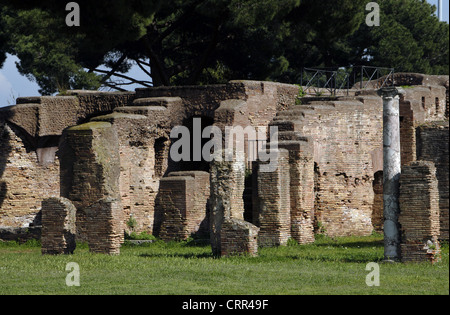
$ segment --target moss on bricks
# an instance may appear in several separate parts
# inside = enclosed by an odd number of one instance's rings
[[[112,126],[111,124],[107,122],[98,121],[94,121],[71,127],[67,129],[67,131],[72,132],[80,131],[84,131],[98,129],[102,129],[109,128]]]

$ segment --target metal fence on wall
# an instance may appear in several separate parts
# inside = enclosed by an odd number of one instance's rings
[[[301,83],[305,94],[318,96],[325,95],[348,95],[351,88],[363,89],[372,88],[380,88],[392,85],[395,71],[394,68],[390,68],[363,66],[356,67],[322,68],[304,68],[302,72]]]

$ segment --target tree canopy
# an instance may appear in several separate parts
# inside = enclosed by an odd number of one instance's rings
[[[232,79],[271,80],[298,84],[302,67],[333,67],[363,65],[394,67],[396,71],[419,72],[430,74],[449,74],[449,25],[438,20],[434,13],[435,7],[422,0],[379,0],[381,26],[371,28],[365,24],[367,0],[340,0],[328,1],[306,0],[150,0],[78,0],[80,11],[80,26],[68,27],[64,21],[69,12],[65,10],[66,2],[54,0],[29,1],[0,0],[0,67],[7,52],[19,57],[18,70],[39,85],[41,94],[50,94],[67,89],[97,89],[102,86],[120,90],[132,83],[139,83],[143,86],[222,83]],[[137,80],[126,74],[134,64],[148,74],[148,80]]]

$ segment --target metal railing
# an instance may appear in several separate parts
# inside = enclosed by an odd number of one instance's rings
[[[373,88],[382,88],[390,85],[389,82],[391,82],[391,86],[394,81],[394,77],[395,69],[393,68],[374,67],[366,66],[362,66],[360,73],[360,89],[366,89],[369,85]],[[373,86],[373,81],[376,81],[376,86]],[[365,81],[366,77],[368,79]]]
[[[326,94],[334,96],[339,94],[348,95],[351,88],[355,87],[360,89],[373,88],[381,88],[387,86],[393,85],[395,72],[394,68],[389,68],[365,66],[360,66],[356,67],[322,68],[304,68],[301,75],[301,84],[303,87],[303,92],[306,94],[320,96]]]
[[[349,86],[350,82],[348,73],[344,71],[340,70],[334,70],[311,68],[304,68],[302,74],[301,80],[302,82],[301,84],[304,88],[303,92],[307,94],[312,94],[318,96],[322,95],[326,91],[330,93],[330,95],[336,95],[339,90],[346,90],[348,95]]]

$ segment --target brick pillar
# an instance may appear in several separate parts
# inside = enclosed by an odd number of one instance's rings
[[[416,128],[417,138],[417,159],[433,162],[436,168],[436,176],[438,180],[440,217],[440,240],[449,240],[449,121],[442,122],[429,123],[420,126]]]
[[[109,122],[91,122],[70,128],[63,133],[64,140],[59,150],[60,162],[60,174],[61,196],[71,200],[77,209],[77,238],[87,241],[93,251],[111,254],[118,254],[121,240],[123,236],[123,220],[121,203],[120,199],[119,182],[120,166],[118,136],[116,130]],[[104,246],[100,244],[97,237],[110,243]],[[110,235],[100,235],[96,230],[101,227],[102,231]]]
[[[193,234],[199,235],[209,233],[208,200],[210,192],[209,177],[209,173],[200,171],[183,171],[181,172],[173,172],[167,177],[161,179],[155,209],[155,223],[154,234],[167,241],[174,240],[182,240],[186,239]]]
[[[417,161],[409,164],[403,167],[400,182],[400,211],[399,221],[401,225],[401,256],[403,262],[416,262],[427,261],[434,262],[440,259],[440,248],[438,240],[440,228],[439,219],[439,197],[438,186],[436,176],[436,169],[433,162]]]
[[[221,256],[243,255],[256,256],[258,251],[258,236],[259,228],[248,222],[241,220],[230,218],[224,219],[221,229]]]
[[[169,174],[170,177],[183,176],[188,176],[193,178],[194,180],[193,206],[187,209],[187,227],[189,235],[193,234],[200,235],[207,234],[209,238],[209,204],[208,202],[210,194],[210,175],[208,172],[200,171],[182,171],[178,172],[173,172]]]
[[[64,198],[49,198],[42,201],[42,223],[41,246],[41,250],[42,254],[49,254],[53,255],[60,254],[72,254],[76,247],[75,238],[76,228],[75,224],[76,220],[76,208],[70,201]]]
[[[259,246],[271,246],[286,245],[287,242],[291,235],[291,220],[289,168],[289,151],[281,149],[274,154],[278,160],[276,169],[271,172],[261,172],[261,169],[258,170],[258,204],[259,208],[258,219],[260,229],[259,238]],[[259,162],[259,166],[267,164],[267,162]]]
[[[194,196],[195,182],[193,177],[187,176],[178,176],[174,177],[161,178],[156,208],[156,216],[162,220],[155,223],[155,234],[165,241],[176,240],[185,240],[190,234],[187,227],[187,212],[194,207]]]
[[[210,181],[211,188],[210,203],[210,237],[212,250],[215,255],[220,255],[229,253],[238,254],[246,254],[257,255],[253,251],[257,246],[257,237],[254,236],[259,229],[251,224],[243,221],[244,208],[243,195],[245,183],[245,162],[242,157],[236,161],[220,161],[214,160],[211,162]],[[252,244],[243,245],[242,243],[239,247],[227,248],[232,245],[231,239],[237,239],[241,233],[248,235],[242,242],[251,242]],[[251,248],[253,252],[248,252]],[[231,236],[236,234],[236,237]]]
[[[282,141],[278,143],[278,148],[283,148],[289,151],[289,159],[290,187],[291,225],[291,232],[292,238],[296,240],[299,244],[306,244],[315,242],[313,221],[314,215],[314,203],[315,199],[314,188],[314,149],[313,140],[309,137],[303,137],[303,140],[287,141]]]

